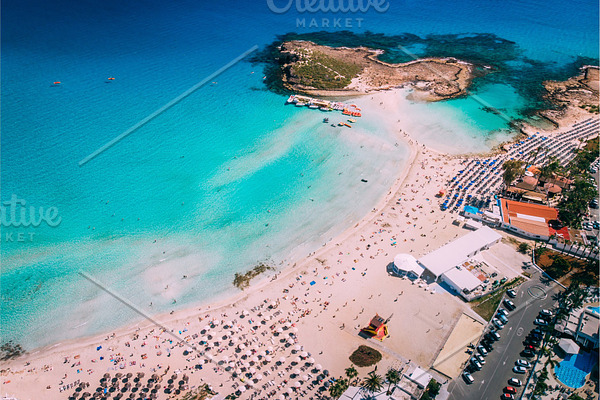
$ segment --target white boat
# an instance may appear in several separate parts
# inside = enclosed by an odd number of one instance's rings
[[[287,99],[287,103],[291,103],[294,102],[295,98],[295,95],[289,95],[291,96]]]
[[[295,105],[295,106],[300,107],[302,107],[306,105],[306,103],[301,102],[297,102]]]
[[[319,107],[317,105],[311,104],[308,106],[308,108],[313,109],[318,109]]]

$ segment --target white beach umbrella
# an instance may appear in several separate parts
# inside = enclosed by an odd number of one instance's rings
[[[273,351],[273,347],[272,346],[268,346],[267,349],[270,353],[271,352]]]
[[[267,362],[271,362],[272,361],[272,357],[267,355],[265,358],[265,359]]]
[[[287,343],[291,344],[290,345],[295,343],[293,339],[289,338],[287,339]]]
[[[295,375],[299,375],[301,374],[301,370],[299,369],[295,369],[294,372]]]
[[[306,361],[311,364],[313,364],[315,361],[315,359],[311,357],[312,358],[310,358]]]
[[[238,339],[235,337],[231,337],[230,340],[231,342],[236,343],[238,342]]]
[[[300,354],[302,358],[303,357],[307,357],[308,355],[309,354],[305,351],[304,351]]]
[[[321,370],[322,368],[323,367],[319,364],[316,364],[315,367],[316,370]]]
[[[241,350],[245,349],[245,345],[242,343],[243,344],[239,344],[238,348]]]
[[[309,377],[307,375],[303,375],[302,378],[302,380],[306,382],[307,380],[308,382]]]
[[[294,346],[294,350],[299,351],[301,350],[301,346],[298,344],[297,344]]]
[[[287,328],[291,327],[292,324],[289,322],[287,322],[283,325]]]
[[[285,400],[286,398],[286,396],[282,394],[279,396],[279,399],[281,400]]]
[[[295,387],[299,388],[301,385],[301,383],[297,381],[296,383],[295,381]]]
[[[228,366],[231,368],[234,368],[235,366],[235,362],[229,362]]]
[[[259,357],[258,356],[254,356],[252,359],[253,362],[257,363],[259,361]]]
[[[283,328],[279,327],[276,331],[278,333],[283,333]]]
[[[266,351],[263,350],[259,352],[259,355],[262,357],[266,356]]]
[[[298,363],[301,362],[301,358],[299,357],[295,357],[294,362]]]
[[[225,355],[225,356],[222,357],[222,361],[227,362],[229,361],[229,357]]]
[[[205,325],[203,329],[204,330],[210,330],[211,326],[210,328],[210,325]]]
[[[253,374],[257,371],[256,370],[254,367],[250,367],[249,370],[250,373]]]
[[[247,350],[245,353],[246,356],[250,356],[252,355],[252,351],[251,350]]]
[[[256,378],[254,379],[261,380],[263,379],[263,375],[262,374],[258,374],[254,377]]]
[[[283,357],[280,357],[279,361],[280,363],[284,363],[286,360],[286,358],[282,356]]]
[[[245,386],[241,386],[237,389],[241,392],[244,393],[246,391],[246,387]]]

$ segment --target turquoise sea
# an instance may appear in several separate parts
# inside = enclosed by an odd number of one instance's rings
[[[598,63],[598,3],[591,1],[518,1],[492,2],[423,0],[390,1],[386,12],[299,12],[294,1],[287,13],[273,13],[265,1],[226,0],[219,2],[141,0],[130,2],[87,0],[77,2],[28,0],[3,2],[1,20],[1,96],[2,202],[15,195],[37,210],[55,207],[61,219],[59,226],[18,227],[2,225],[0,337],[22,343],[27,349],[113,329],[138,317],[80,275],[84,271],[150,313],[165,312],[233,294],[232,275],[264,261],[280,266],[306,255],[362,218],[386,192],[408,157],[408,148],[396,144],[395,133],[380,124],[376,114],[365,113],[358,128],[344,131],[329,129],[321,112],[285,106],[286,96],[266,89],[263,63],[241,61],[83,167],[77,162],[256,44],[262,50],[284,33],[312,34],[324,30],[330,34],[315,36],[344,46],[353,40],[374,40],[389,47],[386,58],[401,62],[407,54],[393,49],[397,42],[419,56],[450,55],[497,66],[500,71],[476,81],[473,92],[513,118],[527,118],[531,110],[540,104],[540,80],[566,78],[584,63]],[[422,129],[413,132],[419,140],[444,151],[481,150],[510,134],[507,124],[469,97],[433,104],[411,104],[405,116]],[[336,17],[343,20],[341,28],[334,26]]]

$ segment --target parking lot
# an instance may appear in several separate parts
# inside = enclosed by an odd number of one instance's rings
[[[515,390],[514,398],[519,398],[523,386],[509,385],[509,379],[516,378],[524,384],[531,368],[525,368],[525,373],[517,373],[512,370],[516,365],[517,360],[521,359],[533,364],[535,357],[527,357],[523,354],[526,344],[532,341],[526,341],[531,331],[536,328],[534,322],[542,309],[550,309],[554,302],[552,295],[560,291],[542,278],[538,272],[532,272],[532,278],[516,290],[516,297],[512,300],[515,306],[515,310],[507,312],[507,322],[501,330],[494,327],[500,338],[496,341],[491,342],[493,348],[483,359],[486,363],[481,366],[481,370],[472,372],[473,382],[469,384],[463,377],[456,378],[449,387],[450,395],[449,399],[456,400],[475,400],[500,399],[507,391],[506,386],[512,386]],[[489,332],[493,323],[484,331]],[[474,354],[481,352],[475,349]],[[506,308],[504,304],[500,304],[502,308]]]

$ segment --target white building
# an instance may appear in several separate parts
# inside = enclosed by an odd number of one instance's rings
[[[444,282],[454,289],[457,292],[461,294],[472,292],[474,290],[478,287],[482,285],[481,280],[472,274],[469,270],[464,267],[457,266],[445,272],[441,275],[440,280]]]
[[[443,274],[460,265],[475,255],[482,251],[490,248],[493,244],[497,243],[501,240],[502,236],[488,227],[482,227],[459,238],[420,258],[417,262],[422,266],[437,279]]]

